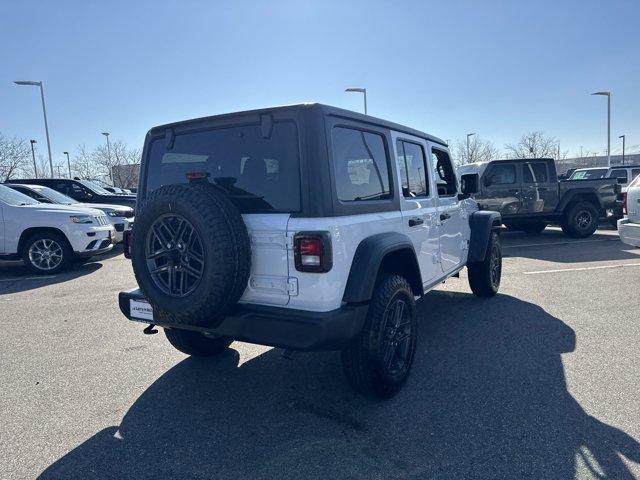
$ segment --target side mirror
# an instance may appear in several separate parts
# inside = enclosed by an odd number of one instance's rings
[[[461,176],[461,190],[463,195],[470,196],[478,192],[478,174],[466,174]]]

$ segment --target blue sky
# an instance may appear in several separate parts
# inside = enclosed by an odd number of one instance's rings
[[[133,146],[141,146],[146,131],[154,125],[187,118],[302,101],[317,101],[355,110],[361,109],[361,95],[343,93],[346,86],[363,86],[368,89],[369,113],[455,141],[471,131],[501,147],[527,131],[540,130],[559,139],[571,156],[583,149],[602,153],[606,146],[606,99],[588,96],[591,91],[612,90],[612,153],[620,151],[619,134],[627,133],[627,145],[640,150],[640,1],[449,1],[445,2],[337,1],[108,1],[35,1],[2,3],[0,10],[0,133],[36,139],[41,153],[45,153],[44,129],[37,88],[14,86],[13,79],[44,80],[54,160],[63,160],[62,152],[83,143],[92,148],[104,141],[101,130]]]

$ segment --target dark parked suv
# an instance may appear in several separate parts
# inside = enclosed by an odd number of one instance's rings
[[[11,183],[41,185],[48,187],[72,198],[81,203],[108,204],[120,205],[134,207],[136,202],[136,197],[131,195],[123,195],[113,194],[91,181],[72,179],[48,178],[44,179],[10,179],[5,183]]]

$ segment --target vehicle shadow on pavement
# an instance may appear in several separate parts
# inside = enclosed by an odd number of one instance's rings
[[[0,262],[0,296],[15,293],[32,290],[39,288],[72,280],[98,271],[102,266],[100,263],[90,263],[79,265],[74,265],[68,270],[52,275],[48,275],[38,276],[27,269],[22,262]]]
[[[528,478],[571,479],[581,475],[602,478],[634,478],[620,456],[640,463],[640,445],[631,436],[588,415],[568,392],[560,354],[573,351],[576,340],[572,329],[537,306],[503,294],[485,301],[468,294],[435,291],[419,303],[420,337],[414,368],[405,389],[389,401],[372,401],[352,393],[342,377],[338,354],[298,354],[293,361],[281,359],[279,350],[271,350],[238,366],[239,354],[233,350],[212,360],[186,359],[172,368],[147,389],[130,408],[119,425],[102,430],[47,468],[40,479],[169,478],[408,478],[451,479]]]
[[[548,229],[538,235],[530,235],[520,232],[512,232],[502,231],[501,236],[504,256],[526,258],[550,262],[567,263],[576,263],[623,260],[640,260],[640,251],[621,242],[617,234],[599,232],[585,239],[573,239],[566,236],[560,231]]]

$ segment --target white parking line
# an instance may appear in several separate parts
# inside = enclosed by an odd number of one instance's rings
[[[523,272],[525,275],[529,275],[551,273],[570,272],[583,271],[604,269],[608,269],[630,267],[639,267],[640,263],[632,263],[628,264],[608,265],[601,266],[585,267],[560,269],[544,270],[527,272]]]
[[[503,245],[502,249],[511,248],[529,247],[540,246],[570,245],[586,243],[603,242],[619,241],[618,237],[611,239],[596,239],[592,240],[572,241],[557,242],[543,243],[527,244],[515,245]]]

